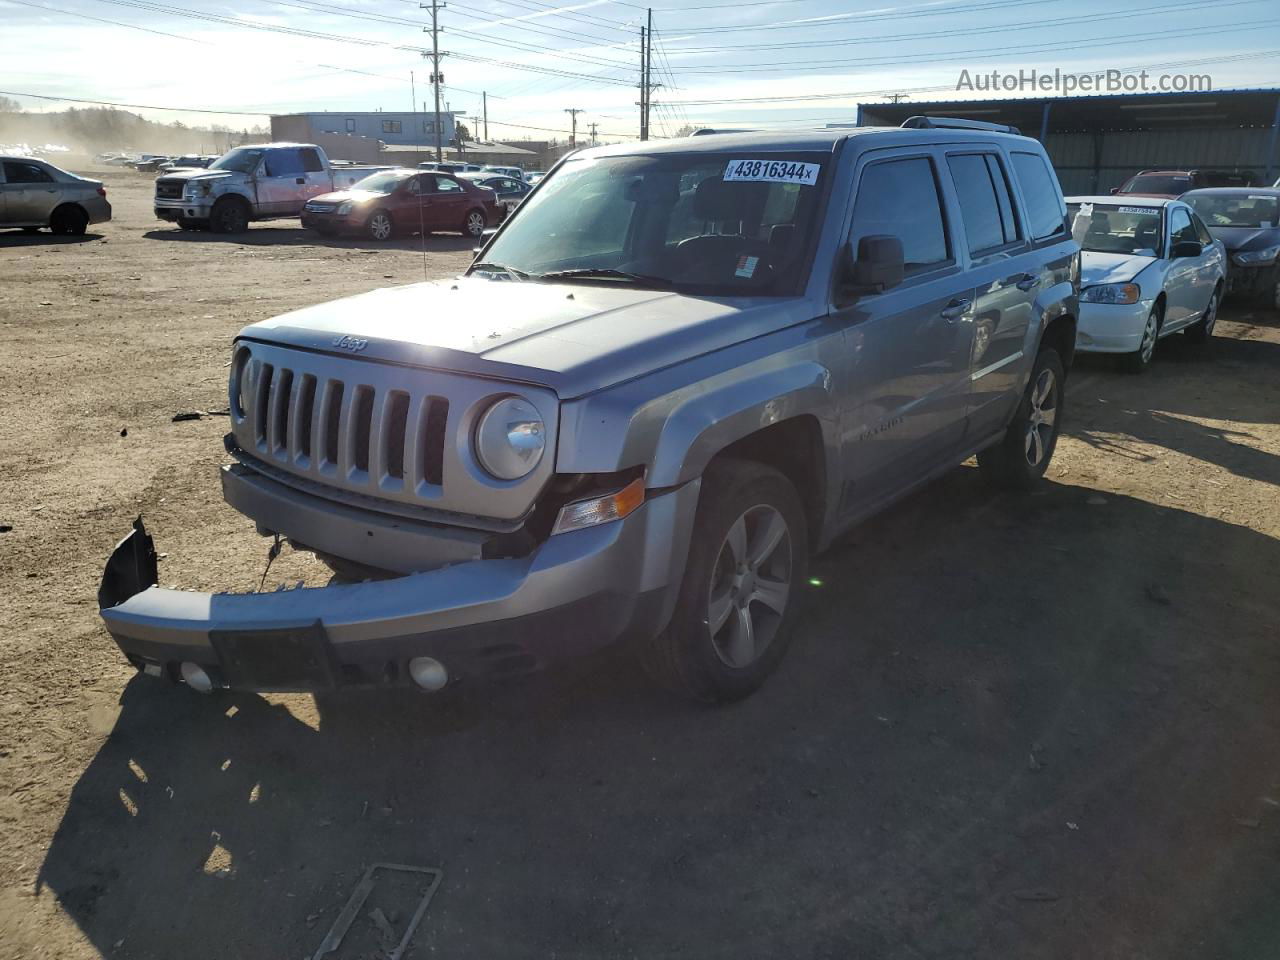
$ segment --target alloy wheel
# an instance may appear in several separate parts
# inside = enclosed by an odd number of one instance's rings
[[[1056,420],[1058,411],[1057,380],[1052,370],[1043,369],[1036,381],[1030,396],[1030,410],[1024,444],[1024,450],[1028,463],[1035,468],[1040,464],[1050,449],[1056,427]]]
[[[1211,297],[1203,318],[1203,330],[1206,335],[1212,334],[1216,324],[1219,300],[1219,295],[1215,292]]]
[[[1158,321],[1154,309],[1149,315],[1147,319],[1140,348],[1141,359],[1144,364],[1149,363],[1153,356],[1158,330]]]
[[[379,212],[374,214],[370,219],[369,224],[370,235],[376,240],[382,241],[390,238],[392,231],[392,226],[390,218],[387,214]]]
[[[771,505],[757,505],[746,510],[731,526],[718,552],[708,594],[707,625],[716,654],[727,666],[740,669],[748,667],[762,656],[773,640],[787,608],[794,558],[791,532],[783,515]]]
[[[484,219],[479,213],[474,212],[468,215],[466,226],[469,236],[478,237],[482,235],[485,226]]]

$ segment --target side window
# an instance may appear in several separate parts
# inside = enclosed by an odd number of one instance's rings
[[[422,178],[414,177],[407,182],[404,187],[405,193],[411,196],[416,196],[421,193],[422,185]]]
[[[53,182],[53,179],[46,170],[35,164],[18,161],[4,161],[5,180],[9,183],[36,183]]]
[[[397,134],[402,132],[402,121],[383,120],[382,125],[382,133],[395,133]]]
[[[266,157],[265,166],[266,175],[270,177],[280,177],[300,175],[304,172],[299,149],[279,149],[270,151]]]
[[[452,178],[441,176],[436,177],[437,185],[436,192],[444,194],[451,193],[458,193],[463,191],[462,185]]]
[[[862,237],[883,234],[896,236],[902,241],[907,274],[923,272],[951,260],[936,177],[931,159],[921,157],[877,162],[864,168],[855,203],[850,239],[855,256]]]
[[[300,151],[303,170],[308,173],[313,172],[324,172],[324,166],[320,159],[318,152],[315,149],[305,148]]]
[[[995,156],[988,154],[951,155],[947,161],[958,196],[969,252],[975,254],[1001,247],[1018,239],[1013,218],[1008,186]]]
[[[1040,240],[1067,234],[1065,204],[1059,187],[1044,158],[1037,153],[1013,152],[1011,157],[1015,174],[1020,184],[1027,208],[1027,219],[1028,231],[1033,239]]]
[[[1195,231],[1200,242],[1205,245],[1211,244],[1213,238],[1206,226],[1197,214],[1193,212],[1191,216]]]
[[[1171,240],[1174,244],[1186,241],[1199,243],[1200,242],[1187,210],[1183,208],[1175,208],[1170,219]]]

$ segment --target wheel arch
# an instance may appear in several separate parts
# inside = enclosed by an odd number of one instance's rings
[[[49,218],[50,227],[58,220],[60,215],[64,215],[71,212],[83,217],[87,224],[90,218],[88,211],[77,201],[65,201],[57,205],[50,213]]]

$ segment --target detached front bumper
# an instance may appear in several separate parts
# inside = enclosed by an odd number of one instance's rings
[[[1132,353],[1139,349],[1148,316],[1155,301],[1147,300],[1125,305],[1081,302],[1076,341],[1077,352],[1088,353]]]
[[[445,666],[450,679],[529,672],[550,659],[580,655],[628,637],[655,634],[667,624],[682,575],[699,487],[697,481],[649,500],[625,520],[551,537],[526,558],[478,560],[386,580],[250,594],[216,594],[157,588],[155,547],[139,520],[109,558],[99,595],[102,619],[125,655],[139,671],[180,680],[184,664],[195,664],[219,687],[256,691],[320,691],[348,685],[409,683],[409,660],[429,656]]]

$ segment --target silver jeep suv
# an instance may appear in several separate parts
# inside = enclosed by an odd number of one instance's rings
[[[233,345],[224,498],[259,527],[323,558],[338,574],[331,586],[266,593],[212,594],[158,589],[153,542],[139,522],[110,558],[98,598],[105,624],[138,669],[200,689],[323,690],[350,684],[412,684],[433,691],[459,679],[526,672],[550,661],[625,640],[662,684],[702,700],[732,700],[754,691],[784,655],[810,556],[847,528],[976,453],[983,472],[1002,486],[1025,487],[1042,476],[1055,448],[1075,336],[1079,263],[1059,185],[1040,145],[1004,127],[918,118],[905,129],[728,134],[587,149],[565,159],[542,181],[461,278],[383,290],[287,314],[243,329]]]

